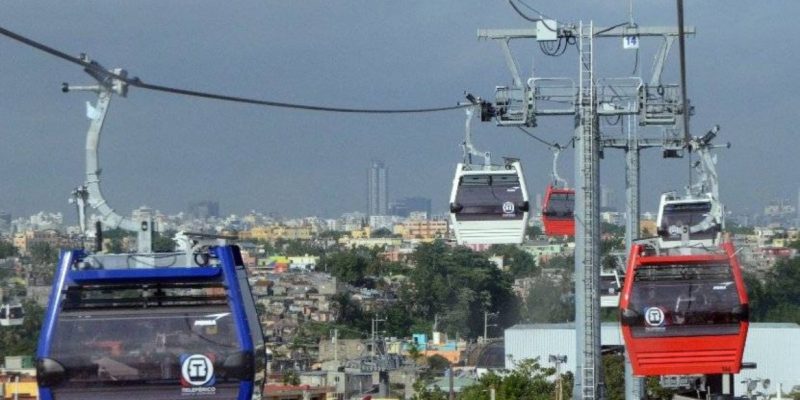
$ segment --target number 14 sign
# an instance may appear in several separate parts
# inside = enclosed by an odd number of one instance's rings
[[[624,36],[623,39],[623,48],[626,49],[638,49],[639,47],[639,40],[638,36]]]

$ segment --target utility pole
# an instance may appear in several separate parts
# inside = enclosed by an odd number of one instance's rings
[[[563,390],[561,372],[561,368],[562,364],[566,363],[567,359],[567,355],[549,355],[549,362],[554,363],[556,370],[556,379],[557,387],[556,400],[563,400]]]
[[[338,363],[338,346],[339,348],[338,339],[338,329],[333,329],[332,341],[334,348],[334,361]]]
[[[387,320],[385,319],[373,318],[371,321],[371,343],[372,341],[371,349],[371,356],[374,360],[376,356],[376,349],[378,341],[377,338],[377,327],[379,322],[384,322]]]

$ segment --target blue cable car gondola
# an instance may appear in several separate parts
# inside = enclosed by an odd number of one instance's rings
[[[98,268],[85,260],[90,257],[82,250],[62,251],[37,349],[37,377],[41,400],[140,398],[145,399],[172,399],[200,396],[206,399],[228,399],[249,400],[260,389],[265,363],[264,341],[240,253],[237,246],[218,246],[209,248],[207,261],[200,266],[182,267],[157,267],[137,265],[126,268]]]

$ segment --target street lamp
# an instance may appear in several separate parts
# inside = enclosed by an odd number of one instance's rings
[[[563,392],[562,386],[562,382],[560,370],[561,370],[561,365],[567,362],[567,355],[549,355],[548,359],[550,363],[554,363],[556,370],[556,381],[557,385],[556,400],[562,400]]]
[[[488,327],[491,326],[499,326],[496,324],[488,324],[488,320],[489,316],[496,317],[500,314],[498,313],[488,313],[486,310],[484,313],[484,327],[483,338],[483,342],[486,343],[487,339],[488,331]]]

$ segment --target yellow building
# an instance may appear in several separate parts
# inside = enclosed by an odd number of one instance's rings
[[[39,231],[31,230],[15,234],[13,240],[13,244],[18,250],[21,255],[27,255],[31,247],[38,243],[44,243],[50,246],[50,248],[57,250],[61,248],[72,248],[81,247],[78,241],[72,240],[66,235],[51,229]]]
[[[20,400],[27,399],[38,399],[38,387],[34,377],[21,377],[19,382],[15,382],[16,378],[12,378],[9,376],[0,376],[0,399],[5,400],[11,400],[16,399]]]
[[[292,226],[292,227],[281,225],[270,225],[266,226],[260,226],[254,227],[248,231],[239,232],[239,240],[250,240],[273,241],[277,239],[293,239],[308,240],[312,238],[313,234],[313,228],[310,226]]]
[[[361,239],[370,238],[372,232],[371,227],[368,226],[364,227],[365,228],[350,231],[350,235],[349,233],[350,238],[355,239]]]
[[[368,248],[381,247],[398,246],[402,244],[402,239],[398,238],[342,238],[338,240],[340,244],[353,248],[358,247],[370,247]]]
[[[433,221],[423,220],[412,220],[395,226],[395,233],[401,234],[403,238],[408,240],[412,239],[431,240],[439,238],[443,238],[447,235],[448,229],[448,222],[445,220],[437,220]]]

